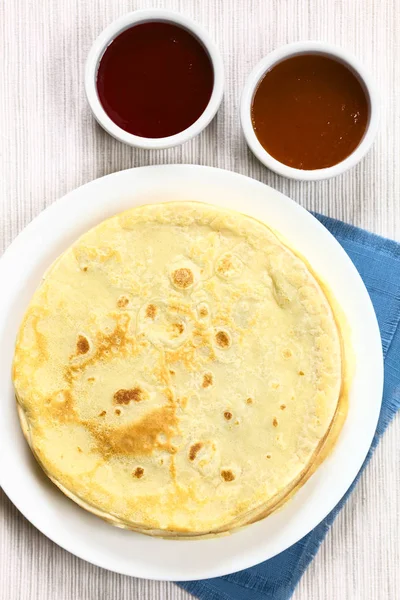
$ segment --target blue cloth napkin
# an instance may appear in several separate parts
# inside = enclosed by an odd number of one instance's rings
[[[378,425],[369,453],[358,475],[349,490],[340,502],[324,520],[310,533],[290,548],[271,559],[246,570],[223,577],[200,581],[179,583],[185,589],[202,600],[288,600],[292,595],[299,580],[317,552],[330,527],[354,488],[363,470],[370,459],[382,435],[400,406],[400,244],[380,237],[355,227],[327,217],[316,215],[323,225],[333,234],[349,255],[359,272],[368,290],[376,312],[380,328],[385,364],[385,378],[383,402]]]

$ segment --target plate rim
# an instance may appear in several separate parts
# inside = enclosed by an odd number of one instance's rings
[[[201,573],[194,571],[186,574],[178,570],[169,576],[163,573],[159,576],[150,568],[143,573],[143,569],[136,570],[134,563],[130,569],[120,569],[114,565],[110,565],[97,557],[89,556],[71,543],[67,543],[58,532],[50,531],[14,492],[12,484],[7,477],[7,470],[1,466],[4,461],[0,461],[0,483],[5,493],[22,514],[43,534],[64,549],[93,564],[125,575],[155,579],[188,581],[224,575],[253,566],[277,554],[298,541],[321,522],[348,490],[362,465],[370,447],[379,417],[382,398],[383,380],[383,359],[379,328],[372,303],[361,277],[347,254],[334,237],[311,213],[285,195],[271,187],[250,177],[235,172],[208,166],[172,164],[173,165],[155,165],[125,169],[96,179],[74,189],[55,201],[35,217],[17,236],[5,251],[0,260],[0,282],[8,262],[12,263],[20,250],[32,234],[36,232],[72,198],[98,186],[102,186],[104,182],[121,177],[133,178],[133,183],[138,172],[187,171],[212,172],[227,178],[247,180],[247,184],[256,186],[278,198],[295,213],[301,214],[303,219],[309,219],[316,229],[323,230],[326,240],[330,238],[335,251],[348,265],[358,283],[363,289],[365,304],[369,311],[371,336],[375,338],[375,359],[379,358],[374,375],[377,380],[376,388],[379,392],[380,398],[376,403],[372,420],[374,424],[362,443],[363,449],[360,455],[358,468],[340,496],[318,521],[309,529],[299,535],[287,545],[263,559],[259,551],[256,557],[243,557],[230,568],[214,569]],[[2,309],[6,302],[0,298],[0,332],[4,319]],[[204,544],[205,540],[179,542],[179,544]],[[0,458],[4,453],[4,449],[0,440]],[[246,205],[242,211],[246,214]]]

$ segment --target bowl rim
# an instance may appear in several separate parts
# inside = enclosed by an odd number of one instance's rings
[[[118,140],[134,147],[149,149],[164,149],[182,144],[199,134],[211,121],[215,115],[221,103],[224,89],[224,71],[222,58],[218,48],[204,28],[191,19],[175,11],[160,9],[142,9],[127,13],[110,23],[95,40],[92,45],[86,60],[84,81],[86,96],[91,109],[96,120],[109,134]],[[124,31],[137,24],[147,22],[158,22],[156,21],[173,23],[187,30],[203,45],[210,58],[214,73],[214,80],[212,93],[207,106],[198,119],[186,129],[174,135],[160,138],[146,138],[129,133],[117,125],[108,115],[102,105],[98,96],[96,82],[98,65],[108,45],[119,35]]]
[[[341,174],[357,164],[365,155],[372,145],[378,130],[380,118],[380,100],[377,88],[369,73],[354,55],[342,48],[328,43],[310,40],[291,43],[280,47],[265,56],[254,68],[248,77],[242,92],[240,110],[242,128],[247,144],[257,158],[266,166],[273,171],[288,178],[307,181],[327,179]],[[361,82],[368,98],[370,111],[368,124],[362,140],[353,152],[342,161],[330,167],[312,170],[304,170],[291,167],[279,161],[266,151],[259,141],[255,133],[251,118],[251,106],[255,91],[266,72],[280,62],[293,56],[305,54],[319,54],[327,56],[345,64],[358,78]]]

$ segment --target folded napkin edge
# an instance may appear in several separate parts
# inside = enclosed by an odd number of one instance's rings
[[[315,212],[311,212],[332,234],[335,237],[345,238],[346,241],[358,242],[364,245],[375,248],[384,253],[396,258],[400,257],[400,245],[398,241],[381,236],[377,234],[361,228],[327,216]]]

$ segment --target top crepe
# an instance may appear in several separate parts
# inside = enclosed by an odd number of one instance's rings
[[[17,338],[13,375],[23,429],[35,455],[49,477],[77,503],[116,524],[154,534],[180,536],[219,533],[261,518],[282,502],[296,488],[319,461],[341,403],[343,362],[340,331],[325,293],[305,262],[285,246],[264,224],[242,214],[201,203],[179,202],[137,207],[105,221],[81,237],[54,263],[31,301]]]

